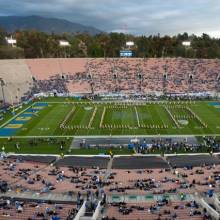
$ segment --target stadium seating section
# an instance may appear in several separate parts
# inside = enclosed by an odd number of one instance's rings
[[[103,94],[115,92],[129,94],[162,94],[165,92],[169,94],[184,93],[184,94],[193,93],[206,93],[213,94],[219,90],[219,84],[220,60],[216,60],[172,58],[156,59],[158,58],[140,59],[133,58],[117,59],[110,58],[106,59],[101,58],[99,59],[74,58],[70,59],[38,59],[16,60],[0,60],[0,77],[3,81],[5,85],[5,96],[8,102],[17,102],[21,99],[27,98],[34,94],[42,93],[83,94]]]
[[[160,161],[158,157],[139,157],[131,157],[130,160],[135,163],[133,167],[131,162],[128,167],[110,169],[105,166],[106,162],[103,158],[97,159],[96,166],[84,167],[88,165],[84,157],[75,158],[78,162],[74,163],[74,158],[72,158],[73,164],[71,165],[69,160],[52,160],[52,158],[46,162],[41,157],[15,157],[1,158],[0,163],[0,179],[5,179],[9,193],[16,192],[15,197],[21,193],[35,195],[36,192],[43,196],[47,195],[51,200],[53,194],[60,195],[59,198],[63,199],[65,195],[76,195],[80,197],[83,195],[93,195],[93,199],[98,198],[100,194],[105,193],[108,199],[108,201],[105,207],[105,212],[101,214],[103,220],[146,219],[205,219],[211,219],[204,208],[192,196],[196,191],[204,195],[211,190],[215,191],[217,196],[220,185],[219,179],[220,171],[220,165],[215,163],[210,156],[208,164],[193,166],[189,165],[185,167],[179,166],[173,167],[165,168],[161,162],[161,168],[156,167],[152,165],[151,169],[145,167],[145,163]],[[70,202],[33,201],[23,199],[17,200],[11,198],[7,200],[7,194],[3,194],[4,196],[0,200],[0,219],[8,219],[12,218],[17,219],[74,219],[79,207],[78,203]],[[116,161],[116,168],[119,162],[124,163],[127,158],[119,157]],[[121,196],[131,201],[115,201],[113,201]],[[200,158],[198,155],[191,159],[196,160]],[[185,158],[180,156],[182,158],[176,158],[178,163],[179,159],[185,160]],[[140,201],[141,195],[146,201]],[[105,167],[101,169],[98,165]],[[136,168],[139,163],[139,169]]]

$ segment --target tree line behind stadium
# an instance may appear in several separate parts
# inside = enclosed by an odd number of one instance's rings
[[[65,33],[60,35],[54,34],[48,34],[36,31],[18,31],[14,33],[7,33],[2,29],[0,27],[0,59],[27,58],[72,57],[120,57],[120,50],[127,49],[125,46],[127,41],[134,41],[134,46],[130,48],[132,50],[135,57],[175,57],[198,58],[220,58],[220,39],[212,38],[209,35],[205,34],[201,36],[190,35],[187,33],[179,34],[175,36],[160,36],[160,34],[147,36],[137,36],[120,33],[103,33],[93,36],[86,33],[74,34],[69,34]],[[5,38],[5,37],[11,36],[17,40],[17,47],[8,46]],[[70,47],[64,48],[59,46],[59,40],[65,40],[70,42]],[[191,41],[191,47],[186,47],[182,45],[183,41]]]

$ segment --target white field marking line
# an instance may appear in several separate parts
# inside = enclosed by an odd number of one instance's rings
[[[186,108],[190,113],[192,115],[198,120],[203,127],[206,127],[206,125],[202,120],[190,107],[186,107]]]
[[[168,124],[164,123],[164,117],[160,117],[160,113],[159,115],[159,119],[160,118],[162,122],[164,127],[166,126],[170,126]],[[157,109],[156,111],[158,112]],[[165,128],[166,129],[169,127]],[[164,109],[163,108],[163,110],[164,110]]]
[[[37,101],[34,103],[52,103],[57,104],[61,103],[66,104],[101,104],[109,104],[124,105],[131,106],[133,104],[194,104],[202,102],[206,103],[207,102],[214,102],[212,101],[192,101],[194,102],[186,101],[172,102],[164,100],[158,101],[147,101],[145,100],[141,101],[137,100],[137,101],[132,100],[131,102],[125,101],[117,101],[107,100],[103,100],[101,101],[86,101],[82,102],[78,101]]]
[[[93,122],[97,111],[97,107],[96,106],[91,117],[89,123],[88,127],[91,128],[91,126]]]
[[[36,136],[0,136],[0,139],[15,138],[19,139],[38,138],[71,138],[84,139],[88,138],[92,139],[103,138],[136,138],[134,137],[141,138],[151,138],[155,137],[159,138],[166,137],[164,138],[170,137],[168,138],[175,137],[182,137],[187,138],[192,137],[203,136],[220,137],[220,134],[206,134],[202,133],[204,134],[195,134],[187,135],[185,134],[181,135],[177,134],[173,134],[167,135],[169,134],[163,135],[159,134],[151,135],[114,135],[108,134],[110,135],[94,135],[88,136],[90,135],[85,136],[75,135],[54,135]]]
[[[99,127],[101,128],[103,124],[105,114],[106,110],[106,107],[104,107],[102,114],[100,123]]]
[[[136,106],[134,107],[136,114],[136,118],[138,123],[138,127],[140,127],[140,124],[138,112]]]
[[[34,105],[33,104],[29,106],[14,116],[0,126],[0,128],[2,128],[9,123],[14,119],[30,108]]]
[[[75,105],[71,110],[66,116],[61,124],[61,126],[65,126],[69,119],[75,111],[76,107],[75,109]]]
[[[170,116],[175,124],[177,128],[180,128],[178,123],[173,116],[169,110],[165,105],[164,108],[165,108],[167,112]]]
[[[22,153],[16,153],[10,152],[5,155],[10,156],[14,156],[12,155],[21,156],[53,156],[59,158],[60,158],[60,155],[58,154],[36,154],[26,153],[28,154]],[[197,153],[193,154],[191,153],[187,153],[185,154],[164,154],[165,157],[174,156],[194,156],[207,155],[211,155],[207,153]],[[97,156],[101,158],[110,158],[110,155],[102,155],[98,154],[100,155],[64,155],[64,157],[97,157]],[[161,157],[161,154],[145,154],[147,155],[139,154],[134,154],[131,156],[140,157],[153,157],[151,156],[157,157]],[[123,157],[127,157],[130,155],[114,155],[114,158]],[[216,156],[220,154],[219,153],[215,153],[212,155]]]

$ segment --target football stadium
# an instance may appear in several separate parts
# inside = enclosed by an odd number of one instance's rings
[[[196,29],[198,22],[193,26],[194,18],[190,16],[195,34],[179,34],[177,29],[167,35],[161,24],[170,16],[176,16],[176,12],[162,11],[158,15],[153,9],[155,5],[143,3],[143,8],[152,15],[154,28],[144,22],[132,25],[129,32],[120,27],[121,23],[116,25],[116,12],[127,10],[136,11],[137,3],[126,0],[126,9],[118,4],[118,8],[111,6],[111,0],[107,3],[108,11],[102,4],[84,0],[85,4],[67,1],[56,0],[57,17],[65,17],[68,12],[75,12],[80,21],[80,13],[85,13],[81,21],[86,23],[90,20],[87,16],[89,11],[93,11],[91,21],[99,27],[104,27],[94,20],[103,11],[108,12],[111,18],[105,19],[106,31],[61,19],[36,16],[6,16],[12,14],[21,15],[22,11],[16,12],[16,7],[9,13],[8,3],[0,4],[0,220],[161,220],[220,220],[220,38],[211,34],[218,32],[203,28],[210,34],[197,34]],[[13,0],[21,8],[30,10],[34,6],[35,11],[39,7],[37,14],[41,15],[43,10],[49,14],[54,6],[46,0],[50,7],[38,5],[33,1],[23,3]],[[208,14],[208,9],[201,0],[201,5],[193,3],[186,7],[204,8]],[[178,26],[183,26],[189,33],[191,29],[178,20]],[[159,1],[164,11],[170,4]],[[66,12],[59,15],[58,6]],[[149,28],[147,35],[143,34],[143,28]],[[1,6],[6,12],[1,14]],[[136,14],[134,21],[141,15]],[[185,9],[186,3],[180,3]],[[155,35],[155,30],[162,33]],[[99,9],[98,13],[92,6]]]

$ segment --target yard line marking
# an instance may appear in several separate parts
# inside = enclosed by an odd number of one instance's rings
[[[106,107],[104,107],[102,114],[100,123],[99,127],[102,128],[105,114],[106,110]]]
[[[136,114],[137,121],[138,123],[138,127],[140,127],[140,124],[138,112],[136,106],[134,107]]]
[[[181,128],[180,127],[178,123],[175,119],[172,114],[166,106],[164,106],[164,107],[169,115],[170,115],[171,118],[175,124],[177,128]]]
[[[68,122],[70,118],[73,114],[74,113],[76,108],[74,107],[76,106],[74,106],[69,113],[68,113],[63,121],[60,126],[62,128],[66,127],[66,125]]]
[[[88,127],[91,128],[91,126],[93,122],[97,111],[97,107],[96,106],[91,117],[89,123]]]
[[[186,108],[190,113],[192,115],[196,118],[203,127],[207,128],[207,126],[202,120],[190,107],[186,107]]]

